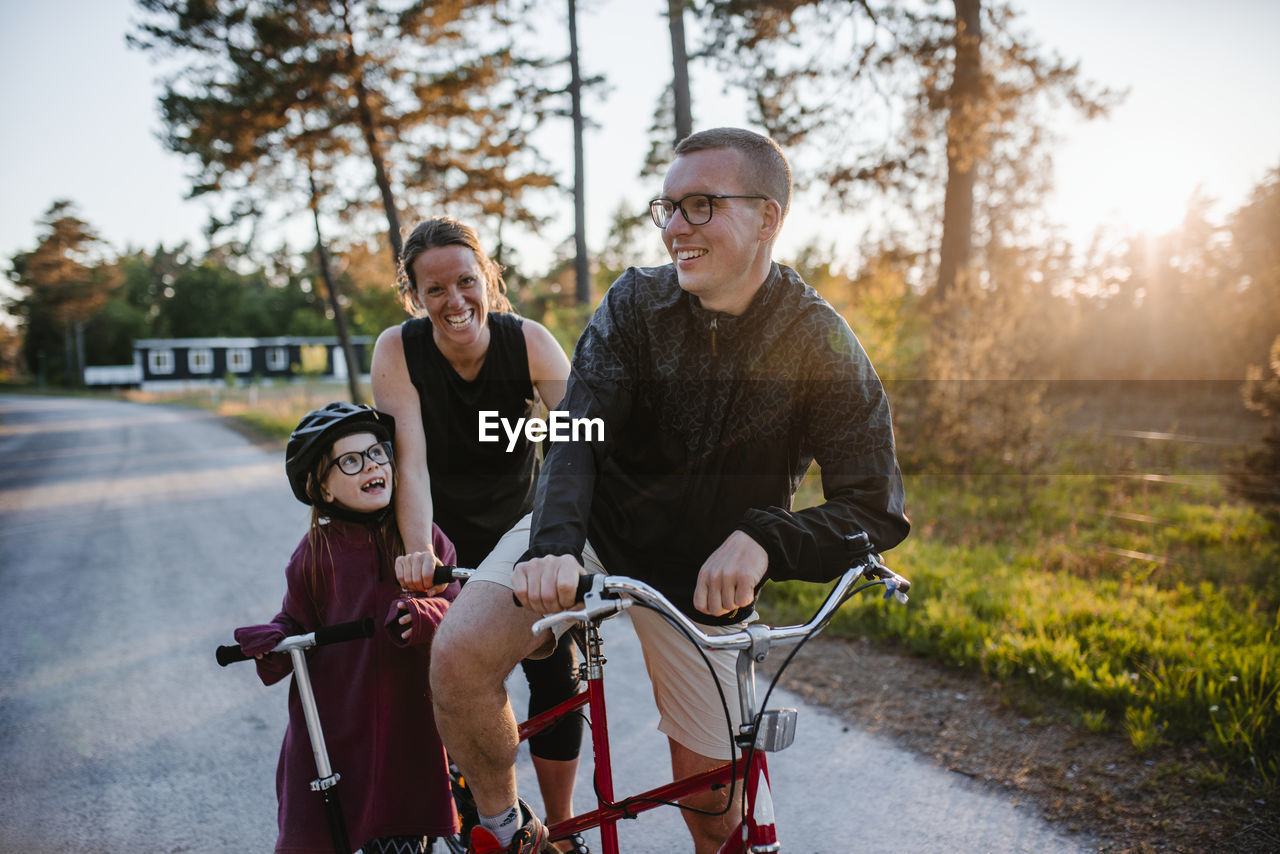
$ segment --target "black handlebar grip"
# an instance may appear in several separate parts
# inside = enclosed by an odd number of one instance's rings
[[[872,553],[874,550],[868,535],[864,532],[860,531],[854,534],[849,534],[844,538],[849,547],[851,559],[856,561]]]
[[[374,633],[374,622],[372,618],[365,618],[361,620],[321,627],[315,630],[316,646],[338,643],[358,639],[372,637]]]
[[[217,647],[215,654],[216,659],[219,665],[224,667],[232,663],[249,660],[250,656],[244,654],[238,645],[226,645]]]
[[[583,602],[586,593],[589,592],[592,586],[592,574],[588,573],[580,576],[577,584],[574,602],[579,603]],[[512,599],[517,608],[522,608],[523,606],[513,591]]]
[[[436,567],[433,579],[433,585],[449,584],[454,580],[453,571],[455,567],[451,565],[443,565]]]

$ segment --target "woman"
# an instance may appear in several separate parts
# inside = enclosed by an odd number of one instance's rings
[[[539,403],[553,409],[563,397],[570,362],[546,328],[512,313],[499,266],[484,253],[474,229],[444,216],[418,223],[404,243],[398,281],[401,299],[414,318],[382,332],[375,347],[371,372],[376,406],[396,418],[395,448],[400,478],[395,501],[408,559],[396,568],[403,584],[426,589],[434,563],[430,536],[433,520],[455,544],[459,565],[475,567],[485,558],[501,536],[532,508],[538,465],[535,445],[521,435],[511,450],[505,434],[499,442],[479,441],[479,412],[495,411],[509,423],[538,414]],[[580,716],[568,716],[554,729],[529,741],[549,824],[570,818],[582,726]],[[578,689],[571,644],[566,638],[548,658],[521,663],[530,685],[529,715],[537,714],[572,695]],[[586,851],[577,838],[564,851]]]

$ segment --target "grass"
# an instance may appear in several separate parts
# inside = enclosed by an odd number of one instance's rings
[[[912,537],[886,556],[892,566],[913,581],[912,601],[904,608],[871,596],[845,606],[831,623],[834,634],[891,639],[913,652],[974,670],[1066,707],[1085,729],[1124,731],[1138,753],[1166,742],[1203,745],[1239,773],[1273,788],[1280,780],[1280,533],[1257,512],[1227,498],[1219,474],[1198,472],[1165,445],[1156,463],[1137,459],[1086,475],[914,476],[906,484],[915,526]],[[826,592],[811,585],[788,583],[774,586],[765,596],[766,620],[793,622],[808,616]],[[1105,457],[1110,451],[1076,439],[1078,459]],[[1150,481],[1136,475],[1143,466],[1181,472]],[[819,500],[809,478],[797,505]]]

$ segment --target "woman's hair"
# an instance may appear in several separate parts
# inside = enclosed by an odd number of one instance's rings
[[[334,588],[334,579],[328,576],[326,568],[333,565],[332,550],[329,541],[330,526],[325,513],[321,508],[325,503],[322,491],[322,484],[331,463],[332,445],[318,458],[306,481],[306,492],[311,501],[311,519],[307,534],[307,562],[303,568],[303,577],[307,595],[318,621],[323,624],[328,597]],[[383,572],[394,567],[395,559],[406,552],[398,526],[393,500],[384,516],[370,527]],[[392,493],[394,497],[398,477],[396,466],[391,463]],[[322,549],[326,560],[321,560]]]
[[[454,245],[468,248],[474,253],[486,282],[491,310],[501,312],[511,312],[512,307],[506,295],[506,284],[502,276],[503,268],[489,257],[482,248],[478,235],[473,228],[449,217],[436,217],[418,223],[404,241],[397,276],[398,294],[407,311],[416,315],[421,311],[415,300],[417,285],[413,266],[419,256],[430,249]]]

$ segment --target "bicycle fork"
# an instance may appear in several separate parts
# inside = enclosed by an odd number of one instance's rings
[[[749,625],[746,630],[752,640],[751,647],[739,651],[736,664],[741,720],[736,741],[738,749],[747,757],[747,768],[744,777],[744,805],[742,821],[720,850],[721,854],[775,854],[781,850],[777,836],[767,763],[765,753],[783,750],[794,742],[798,710],[789,708],[766,710],[756,713],[755,664],[765,659],[770,646],[768,629]]]

